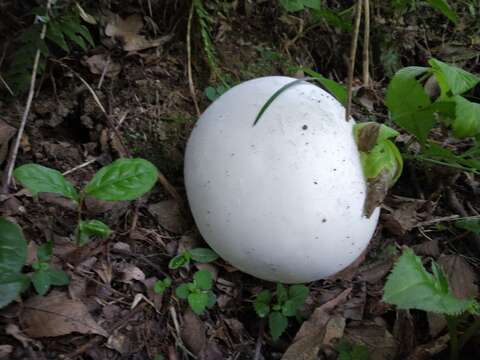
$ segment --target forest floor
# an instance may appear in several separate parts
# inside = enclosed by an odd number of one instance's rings
[[[89,199],[85,205],[85,213],[108,224],[114,231],[107,239],[95,239],[80,248],[73,240],[77,213],[67,200],[46,193],[34,197],[19,185],[0,197],[0,214],[19,223],[29,244],[26,269],[34,263],[39,245],[53,241],[52,266],[63,269],[71,277],[69,286],[55,286],[43,297],[30,288],[21,297],[0,311],[0,359],[209,359],[337,359],[339,339],[368,348],[368,357],[347,351],[341,359],[448,359],[448,337],[444,317],[420,311],[400,311],[382,301],[384,283],[402,246],[411,246],[417,254],[437,261],[443,266],[455,294],[462,297],[478,295],[477,281],[480,265],[477,237],[452,226],[454,217],[480,215],[480,182],[472,173],[406,158],[402,177],[385,199],[379,224],[367,252],[353,265],[336,277],[307,284],[310,292],[301,310],[305,322],[293,320],[279,340],[274,342],[255,312],[252,302],[261,289],[274,289],[275,285],[246,275],[220,259],[208,264],[193,264],[177,270],[168,269],[170,259],[186,249],[205,245],[188,211],[183,180],[183,159],[186,141],[198,117],[195,100],[201,113],[224,86],[209,58],[198,17],[193,16],[190,36],[192,79],[188,75],[188,27],[190,7],[189,1],[114,1],[86,2],[84,8],[99,21],[88,26],[96,44],[86,51],[73,46],[69,54],[53,49],[44,74],[38,77],[36,90],[16,164],[35,163],[57,169],[81,189],[98,169],[121,157],[142,157],[154,163],[164,177],[149,194],[138,200],[111,202]],[[303,68],[310,68],[340,83],[346,83],[351,32],[321,19],[316,21],[307,12],[289,13],[267,1],[206,2],[215,61],[223,79],[230,86],[249,79],[269,75],[304,76]],[[355,75],[353,116],[359,121],[388,121],[388,113],[383,101],[389,78],[402,66],[424,66],[432,56],[456,64],[474,73],[480,73],[478,25],[467,7],[458,7],[460,22],[456,27],[438,12],[419,5],[417,10],[396,11],[377,3],[372,11],[371,48],[371,87],[361,87],[361,69]],[[168,275],[175,285],[190,279],[197,268],[208,268],[214,275],[215,306],[199,316],[193,313],[186,302],[175,297],[171,287],[162,294],[154,293],[152,284]],[[15,36],[32,24],[31,6],[7,0],[0,7],[2,13],[0,66],[6,67],[16,46]],[[3,87],[0,100],[0,164],[4,167],[27,101],[24,95],[11,98]],[[464,349],[462,359],[479,359],[480,337],[474,337]],[[398,141],[400,148],[415,146],[412,136],[402,131]],[[347,9],[353,5],[348,1],[330,1],[333,9]],[[312,339],[296,349],[291,348],[301,337]],[[450,142],[451,147],[462,147],[462,142]]]

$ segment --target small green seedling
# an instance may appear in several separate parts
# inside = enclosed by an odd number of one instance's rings
[[[186,267],[190,264],[191,260],[195,261],[199,263],[207,263],[212,262],[218,259],[218,255],[212,249],[199,247],[194,249],[186,250],[171,259],[169,263],[169,269],[177,269],[181,267]]]
[[[257,314],[260,318],[264,318],[268,316],[270,334],[275,342],[280,337],[287,327],[288,323],[288,317],[297,316],[300,308],[304,303],[309,293],[309,289],[303,285],[293,285],[288,288],[281,284],[277,284],[276,292],[273,294],[268,290],[262,290],[257,296],[255,300],[254,307]],[[275,296],[275,301],[272,300]]]
[[[56,285],[60,286],[69,284],[69,279],[65,272],[51,268],[49,263],[52,255],[52,243],[46,243],[39,247],[37,251],[37,261],[32,264],[34,272],[30,274],[24,274],[22,270],[27,258],[27,244],[22,231],[19,226],[3,218],[0,218],[0,308],[4,307],[14,300],[24,291],[29,287],[31,281],[38,294],[42,295],[46,294],[52,285]]]
[[[466,314],[479,315],[480,304],[474,299],[460,299],[454,296],[451,290],[447,279],[440,267],[436,262],[432,261],[431,265],[432,273],[428,272],[425,268],[420,257],[416,256],[412,250],[407,248],[403,253],[396,263],[385,285],[383,299],[384,302],[395,305],[400,309],[416,309],[445,315],[446,317],[451,338],[451,360],[459,359],[458,358],[461,347],[473,336],[480,325],[480,320],[476,320],[465,332],[459,340],[457,332],[458,320],[462,314]]]
[[[158,294],[160,294],[164,293],[166,289],[167,289],[171,286],[172,282],[171,278],[167,276],[165,279],[156,281],[153,287],[154,292]]]
[[[206,308],[212,307],[216,301],[216,297],[212,291],[213,281],[210,271],[204,269],[196,272],[193,277],[193,282],[183,284],[177,287],[175,291],[176,296],[181,299],[187,300],[193,312],[199,315],[203,314]]]
[[[37,251],[37,260],[32,264],[32,268],[35,270],[31,276],[31,280],[35,289],[39,295],[45,295],[52,285],[61,286],[69,284],[70,280],[68,276],[64,271],[51,268],[49,263],[53,252],[53,242],[47,242],[39,247]]]
[[[228,86],[221,84],[220,85],[214,86],[209,86],[205,89],[204,93],[208,100],[212,102],[214,101],[227,91],[229,88]]]
[[[86,197],[91,197],[101,200],[110,201],[135,200],[152,189],[157,180],[158,172],[155,166],[146,160],[138,158],[129,159],[123,158],[115,161],[99,170],[80,193],[59,171],[36,164],[26,164],[15,169],[14,177],[34,195],[42,192],[59,194],[74,201],[77,205],[79,221],[75,233],[77,244],[82,245],[88,242],[91,236],[95,235],[105,237],[111,234],[110,227],[98,220],[82,220],[82,209]]]

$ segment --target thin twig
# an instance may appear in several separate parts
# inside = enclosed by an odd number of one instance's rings
[[[257,338],[255,349],[254,360],[259,360],[261,355],[261,352],[263,337],[265,326],[265,320],[263,317],[260,321],[258,337]]]
[[[97,86],[97,89],[100,90],[102,86],[106,73],[107,73],[111,58],[108,55],[106,63],[102,71],[101,77]]]
[[[354,28],[350,50],[350,60],[348,70],[348,93],[346,111],[346,121],[349,121],[351,113],[352,99],[352,92],[354,72],[356,55],[358,39],[360,24],[362,9],[363,0],[357,0],[356,10],[356,14]]]
[[[14,93],[8,84],[1,75],[0,73],[0,81],[8,91],[12,97],[13,95],[14,97]]]
[[[192,2],[189,14],[187,29],[187,69],[189,85],[190,91],[197,115],[200,116],[201,114],[200,110],[196,96],[192,73],[192,65],[191,42],[191,37],[192,23],[194,11],[194,1],[192,0]]]
[[[62,175],[66,176],[67,175],[72,173],[89,165],[93,163],[99,159],[99,157],[95,157],[95,158],[89,160],[77,166],[62,173]]]
[[[30,84],[30,87],[26,104],[22,117],[20,126],[18,130],[17,136],[13,145],[2,180],[2,184],[1,193],[7,193],[9,189],[12,177],[13,170],[15,166],[16,160],[26,124],[30,111],[35,91],[35,85],[37,72],[41,54],[40,49],[37,49],[34,60]],[[45,38],[47,28],[47,24],[44,22],[40,36],[41,41]],[[51,8],[52,0],[48,0],[46,8],[48,14]]]
[[[364,0],[364,9],[365,13],[364,18],[364,30],[363,53],[363,86],[368,88],[370,84],[369,63],[369,59],[370,53],[369,55],[370,39],[370,0]]]

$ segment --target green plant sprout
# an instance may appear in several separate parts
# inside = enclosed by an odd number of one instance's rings
[[[157,280],[154,284],[153,288],[154,292],[158,294],[162,294],[170,287],[172,283],[172,279],[171,278],[167,276],[162,280]]]
[[[266,318],[268,315],[268,321],[270,333],[274,341],[278,340],[288,326],[288,317],[297,316],[300,308],[304,303],[309,293],[309,289],[303,285],[293,285],[287,288],[279,282],[273,295],[269,290],[262,290],[256,297],[254,304],[254,308],[257,314],[261,318]]]
[[[412,250],[407,248],[398,260],[388,278],[384,288],[383,302],[395,305],[400,309],[414,309],[432,312],[445,315],[447,320],[450,337],[450,360],[457,360],[461,349],[476,332],[480,326],[480,318],[476,318],[475,322],[466,330],[462,337],[458,338],[458,322],[462,314],[479,315],[480,305],[475,299],[460,299],[455,297],[450,288],[447,278],[437,263],[432,261],[431,265],[432,273],[428,272],[425,268],[420,257],[416,256]]]
[[[205,89],[204,93],[208,100],[212,102],[216,100],[218,98],[228,90],[229,90],[229,87],[223,84],[219,84],[221,85],[213,86],[209,86]]]
[[[18,181],[34,195],[44,192],[58,194],[70,199],[77,204],[78,216],[78,222],[75,232],[76,240],[78,245],[83,245],[88,242],[92,235],[105,237],[111,234],[111,229],[105,224],[98,220],[82,220],[82,210],[86,196],[101,200],[110,201],[134,200],[151,190],[157,181],[158,172],[154,165],[145,159],[135,158],[130,159],[124,158],[115,161],[99,170],[79,194],[75,188],[59,171],[36,164],[26,164],[15,169],[13,177]]]
[[[194,313],[200,315],[208,308],[212,307],[216,303],[216,298],[212,290],[213,282],[212,275],[209,270],[204,269],[196,272],[193,276],[193,282],[185,283],[180,285],[175,289],[175,293],[178,298],[186,300]]]
[[[212,262],[218,259],[218,255],[212,249],[199,247],[197,248],[190,249],[182,252],[176,256],[171,259],[168,265],[170,269],[177,269],[181,267],[186,267],[190,264],[191,260],[193,260],[199,263],[207,263]]]
[[[35,16],[35,23],[22,32],[18,39],[19,44],[18,48],[13,57],[11,64],[5,77],[6,81],[17,95],[26,92],[29,86],[32,68],[37,49],[39,49],[41,55],[37,71],[38,76],[44,73],[47,59],[50,55],[51,45],[54,44],[69,54],[70,50],[69,41],[79,46],[85,52],[88,46],[94,46],[94,42],[89,30],[82,22],[82,20],[88,23],[92,24],[96,23],[95,19],[84,11],[77,2],[75,7],[66,9],[57,5],[53,6],[48,15],[46,7],[37,7],[33,12]],[[40,37],[42,25],[46,23],[46,39],[42,40]]]
[[[64,271],[51,268],[49,263],[53,252],[51,241],[40,246],[37,250],[37,260],[32,264],[33,272],[29,274],[24,274],[22,270],[27,258],[27,244],[22,231],[19,226],[3,218],[0,218],[0,308],[4,307],[17,298],[20,294],[28,288],[31,282],[39,295],[45,295],[52,285],[60,286],[69,284],[69,278]]]

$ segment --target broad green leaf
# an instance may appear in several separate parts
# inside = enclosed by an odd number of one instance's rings
[[[169,263],[168,267],[171,269],[177,269],[188,264],[189,263],[189,259],[182,253],[172,258]]]
[[[176,288],[175,291],[176,296],[181,299],[187,299],[190,292],[188,286],[188,284],[182,284]]]
[[[53,269],[49,269],[45,272],[47,272],[50,282],[51,285],[60,286],[68,285],[70,283],[70,279],[68,275],[62,270]]]
[[[20,272],[26,260],[27,254],[27,243],[19,226],[3,218],[0,218],[0,274],[5,273],[15,274]]]
[[[260,318],[264,318],[265,317],[269,314],[270,310],[270,308],[269,304],[261,302],[257,302],[257,300],[254,305],[254,308],[257,314]]]
[[[322,7],[318,9],[312,9],[312,18],[313,22],[318,22],[323,21],[332,26],[347,32],[351,32],[352,30],[351,15],[351,11],[348,10],[344,11],[337,11],[330,9],[327,7]]]
[[[50,240],[49,242],[45,243],[38,247],[37,252],[37,257],[40,262],[48,262],[53,253],[53,244]]]
[[[269,314],[269,327],[272,338],[274,341],[278,340],[287,327],[288,325],[288,321],[286,317],[279,312],[276,311]]]
[[[420,257],[416,256],[412,249],[406,249],[395,265],[393,270],[389,276],[384,289],[383,301],[387,303],[395,305],[401,309],[415,309],[450,315],[458,315],[466,311],[477,312],[479,305],[474,299],[459,299],[455,297],[447,286],[445,286],[446,281],[445,277],[439,268],[434,265],[434,274],[429,273],[423,265]]]
[[[285,10],[289,12],[295,12],[300,11],[304,9],[304,5],[302,0],[280,0],[280,3]]]
[[[283,315],[287,317],[291,317],[296,315],[298,308],[297,304],[293,301],[289,299],[290,300],[285,301],[281,308],[282,312]]]
[[[303,4],[305,7],[317,10],[320,10],[322,7],[322,3],[321,5],[322,0],[302,0]]]
[[[453,97],[456,104],[455,109],[455,118],[452,126],[454,132],[454,136],[458,138],[463,138],[467,137],[474,136],[480,133],[480,104],[471,102],[459,95]]]
[[[325,87],[342,105],[346,105],[348,96],[346,87],[332,80],[325,77],[319,73],[312,70],[308,68],[301,68],[302,71],[313,78]]]
[[[81,48],[85,51],[87,50],[87,46],[83,37],[78,34],[78,28],[77,28],[75,23],[69,19],[65,19],[61,21],[60,22],[60,27],[65,36],[75,43]]]
[[[102,237],[106,237],[112,233],[112,230],[104,223],[98,220],[81,220],[77,227],[75,231],[76,238],[78,245],[82,246],[90,241],[90,237],[96,235]]]
[[[287,290],[283,284],[279,283],[277,283],[276,292],[276,297],[279,304],[281,304],[285,302],[288,298],[288,294]]]
[[[36,164],[26,164],[15,169],[13,174],[16,180],[20,182],[25,187],[34,195],[42,192],[51,193],[56,193],[76,201],[80,200],[78,194],[73,185],[68,181],[64,177],[59,171]]]
[[[389,140],[385,140],[378,144],[369,152],[360,152],[360,156],[365,177],[368,179],[374,179],[378,177],[383,170],[388,171],[390,182],[390,186],[394,184],[397,181],[401,174],[403,169],[403,159],[397,147]]]
[[[434,124],[434,115],[431,106],[431,102],[422,85],[415,78],[425,73],[429,69],[418,67],[408,67],[400,70],[395,74],[388,87],[386,97],[386,104],[390,112],[390,116],[395,123],[404,129],[416,136],[421,143],[425,143],[428,135]]]
[[[209,301],[209,297],[207,293],[203,292],[198,292],[200,293],[190,293],[188,296],[188,302],[193,312],[199,315],[203,313]]]
[[[138,158],[128,159],[117,159],[111,164],[102,168],[98,171],[87,185],[84,191],[86,195],[94,197],[101,200],[113,201],[124,200],[133,200],[141,196],[152,189],[157,180],[158,172],[156,168],[153,164],[146,160]]]
[[[210,271],[206,269],[204,269],[196,272],[193,277],[194,281],[194,282],[198,288],[204,290],[208,290],[212,288],[213,278],[212,280],[212,275]]]
[[[458,17],[456,13],[452,10],[450,6],[446,0],[427,0],[427,1],[431,6],[439,11],[451,21],[456,24],[458,23]]]
[[[57,45],[66,52],[68,53],[70,50],[58,23],[54,21],[51,21],[47,27],[46,37]]]
[[[23,291],[28,287],[29,283],[29,279],[26,275],[19,273],[6,272],[2,270],[0,273],[0,308],[4,307],[16,299],[20,294]]]
[[[305,285],[297,284],[298,285],[293,285],[289,287],[288,292],[288,297],[289,301],[291,301],[295,307],[296,310],[301,307],[304,303],[309,293],[309,289]]]
[[[268,290],[263,290],[257,295],[256,300],[257,302],[261,302],[267,304],[271,301],[272,296],[270,291]]]
[[[474,218],[470,219],[465,219],[459,220],[455,222],[455,226],[461,229],[467,230],[472,232],[476,234],[480,234],[480,219],[478,218]]]
[[[447,96],[451,91],[451,95],[459,95],[473,88],[480,80],[480,78],[475,75],[455,66],[443,62],[436,59],[430,59],[429,63],[438,82],[442,93],[442,97]]]
[[[51,285],[50,279],[49,275],[47,271],[37,271],[32,274],[31,280],[36,291],[39,295],[45,295],[48,291]]]
[[[218,258],[218,254],[217,254],[212,250],[208,248],[194,248],[189,250],[192,259],[197,262],[202,263],[208,263],[214,261]]]

